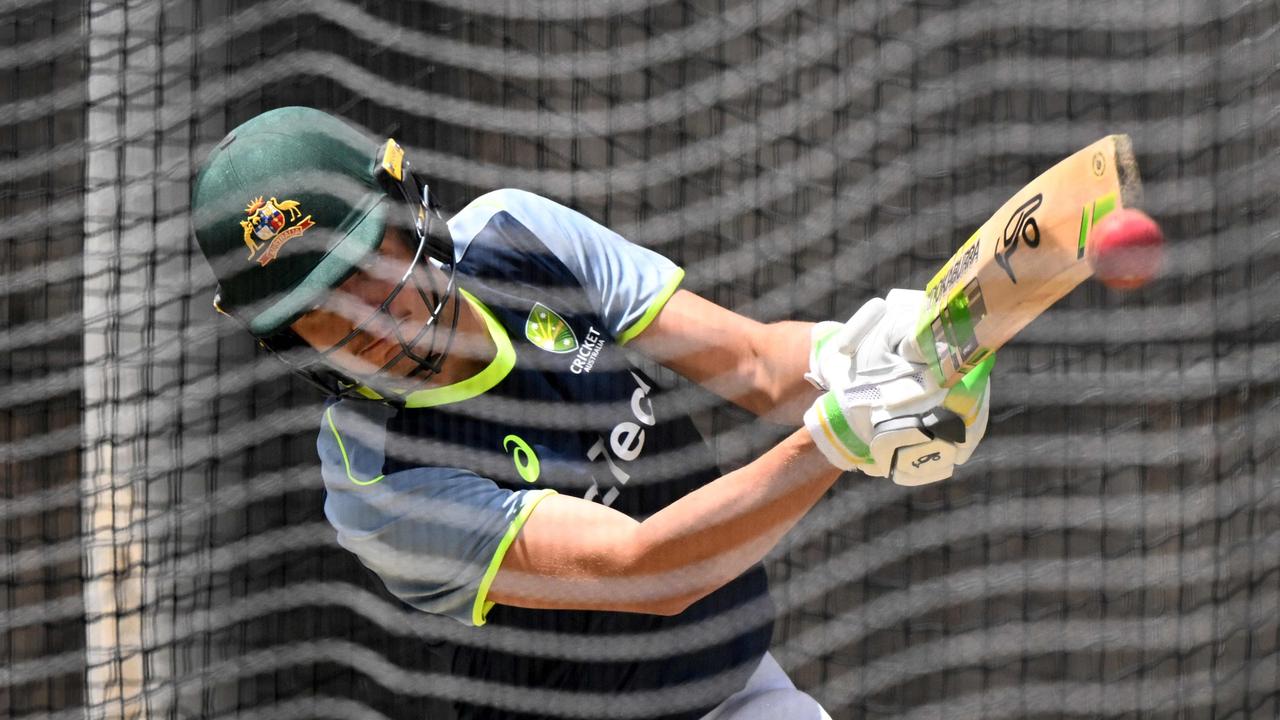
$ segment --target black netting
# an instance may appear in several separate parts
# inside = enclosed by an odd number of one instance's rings
[[[449,210],[494,187],[524,187],[576,208],[685,267],[684,287],[758,320],[841,318],[891,287],[918,287],[1012,192],[1059,159],[1110,132],[1133,137],[1150,211],[1170,239],[1166,272],[1148,288],[1123,295],[1086,282],[1000,352],[988,439],[953,481],[915,489],[848,476],[768,556],[778,612],[772,654],[835,718],[1280,717],[1280,487],[1275,474],[1280,376],[1280,204],[1280,5],[1273,0],[1007,2],[778,0],[489,0],[474,2],[8,0],[0,5],[0,312],[0,529],[0,705],[9,717],[452,718],[446,702],[466,694],[432,651],[438,642],[480,642],[457,624],[401,605],[336,541],[325,519],[315,439],[321,399],[211,310],[212,275],[190,239],[189,188],[198,165],[227,130],[269,108],[312,104],[406,145]],[[785,433],[680,384],[725,469],[747,462]]]

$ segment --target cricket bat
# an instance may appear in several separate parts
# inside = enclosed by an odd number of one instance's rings
[[[916,341],[937,382],[949,388],[1093,272],[1085,253],[1090,229],[1109,213],[1141,203],[1141,181],[1128,135],[1109,135],[1057,163],[1017,192],[969,238],[926,285],[927,306],[917,327]]]

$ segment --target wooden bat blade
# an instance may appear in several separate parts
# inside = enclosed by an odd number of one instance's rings
[[[925,287],[928,305],[917,327],[916,342],[939,383],[948,388],[1014,336],[1021,329],[1093,273],[1084,251],[1091,226],[1116,209],[1140,204],[1141,183],[1128,135],[1109,135],[1061,161],[1019,190],[961,246]]]

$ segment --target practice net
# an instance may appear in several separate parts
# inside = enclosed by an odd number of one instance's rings
[[[429,173],[448,210],[494,187],[524,187],[576,208],[687,268],[686,288],[759,320],[842,318],[891,287],[917,287],[1014,191],[1062,157],[1110,132],[1133,137],[1150,211],[1170,239],[1164,274],[1144,290],[1122,295],[1086,282],[999,353],[988,439],[953,481],[912,489],[847,475],[766,558],[777,615],[772,651],[781,665],[836,718],[1276,718],[1280,712],[1280,482],[1276,471],[1280,376],[1280,4],[1274,0],[985,2],[938,0],[441,0],[411,2],[183,0],[4,0],[0,5],[1,370],[0,417],[0,706],[10,718],[452,718],[449,701],[474,696],[513,711],[530,701],[504,688],[462,686],[432,656],[438,642],[530,643],[530,653],[627,653],[626,643],[590,646],[472,629],[400,605],[336,541],[326,522],[315,442],[321,398],[211,310],[212,276],[190,236],[189,194],[195,168],[227,130],[270,107],[309,104],[343,116],[378,137],[395,136]],[[785,433],[655,370],[694,409],[723,469],[745,463]],[[574,717],[646,717],[650,710],[549,696],[540,707]]]

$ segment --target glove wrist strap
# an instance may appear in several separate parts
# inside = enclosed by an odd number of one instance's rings
[[[818,398],[804,415],[804,423],[818,448],[832,465],[843,470],[857,469],[867,472],[874,463],[870,456],[870,448],[852,431],[844,417],[834,393],[828,392]]]

